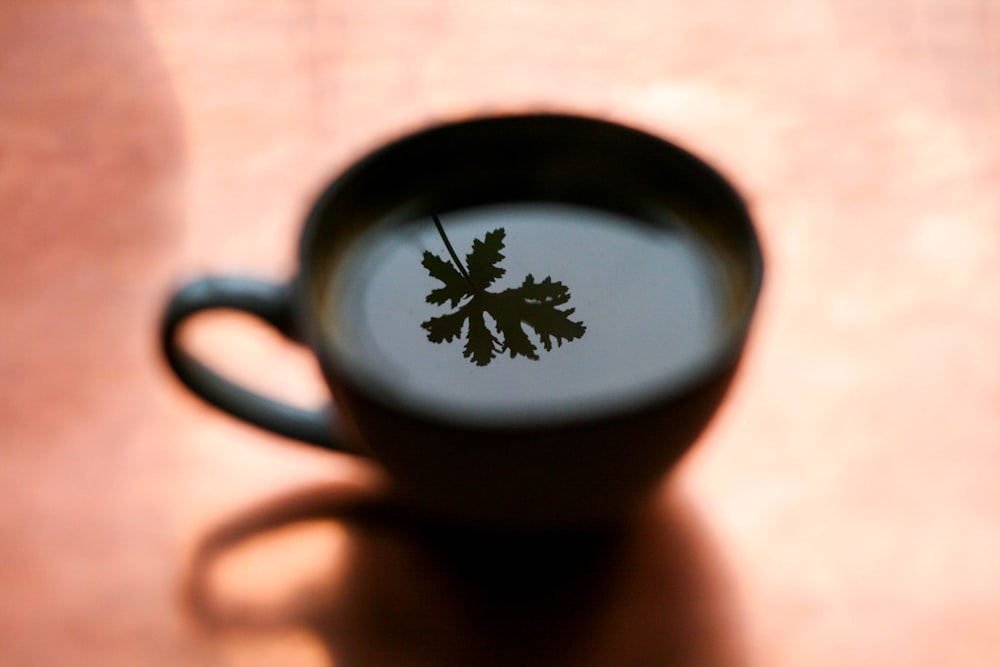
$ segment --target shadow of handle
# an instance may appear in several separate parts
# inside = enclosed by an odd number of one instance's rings
[[[306,600],[294,598],[287,604],[266,608],[218,597],[211,584],[216,565],[229,553],[244,543],[267,534],[274,534],[287,527],[315,520],[342,523],[363,523],[367,525],[386,525],[398,520],[395,506],[385,493],[365,492],[351,486],[330,486],[322,485],[271,501],[248,511],[218,527],[205,536],[196,547],[183,586],[183,598],[188,609],[201,624],[216,630],[248,630],[260,631],[309,622],[313,615]]]
[[[202,311],[217,309],[235,310],[256,316],[272,326],[291,340],[298,342],[292,312],[290,286],[248,278],[228,276],[210,276],[194,280],[175,292],[168,304],[161,325],[161,346],[171,369],[187,388],[213,406],[239,419],[279,435],[336,451],[350,451],[333,432],[334,415],[330,406],[314,410],[303,409],[264,397],[237,384],[214,371],[184,349],[179,337],[180,326],[190,317]]]

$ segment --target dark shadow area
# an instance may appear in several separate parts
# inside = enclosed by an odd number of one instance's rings
[[[696,520],[681,500],[664,501],[645,510],[626,526],[600,532],[552,534],[504,533],[415,522],[403,516],[387,502],[366,498],[341,487],[314,488],[258,507],[216,529],[203,540],[191,568],[188,591],[192,612],[201,623],[216,632],[253,633],[293,627],[307,630],[320,640],[335,664],[362,667],[373,665],[697,665],[703,667],[733,667],[743,664],[738,629],[723,575]],[[243,543],[300,521],[333,521],[347,528],[347,545],[337,566],[339,584],[322,584],[300,590],[278,609],[248,617],[237,611],[222,611],[209,584],[211,572],[228,552]]]

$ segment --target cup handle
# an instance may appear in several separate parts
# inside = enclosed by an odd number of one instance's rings
[[[217,309],[241,311],[262,319],[291,340],[297,341],[291,306],[290,286],[248,278],[228,276],[210,276],[193,280],[174,293],[168,304],[162,321],[161,332],[162,349],[172,370],[188,389],[213,406],[233,416],[276,434],[336,451],[349,451],[332,432],[333,412],[330,406],[315,410],[306,410],[264,397],[221,376],[185,350],[179,339],[179,328],[186,319],[202,311]]]

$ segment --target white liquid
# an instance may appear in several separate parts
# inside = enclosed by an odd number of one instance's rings
[[[721,272],[708,248],[678,223],[653,225],[602,210],[552,203],[510,203],[449,212],[439,219],[463,266],[475,240],[500,227],[505,231],[503,258],[497,265],[507,272],[487,288],[493,293],[520,286],[528,273],[539,283],[547,277],[568,287],[570,299],[558,309],[576,309],[568,318],[586,327],[585,334],[546,351],[529,325],[522,327],[537,349],[538,360],[502,353],[482,366],[463,356],[469,325],[466,321],[458,341],[432,343],[423,323],[461,308],[427,303],[428,293],[443,286],[422,264],[425,250],[454,264],[432,219],[404,225],[384,225],[368,233],[342,264],[328,291],[328,307],[338,314],[334,344],[398,402],[452,418],[524,423],[605,410],[650,391],[679,383],[709,360],[724,335]],[[486,316],[485,323],[501,339],[495,323]]]

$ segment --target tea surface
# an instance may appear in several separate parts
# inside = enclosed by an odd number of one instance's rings
[[[341,264],[327,291],[328,313],[334,313],[333,345],[387,394],[409,406],[448,417],[525,423],[604,409],[682,380],[710,358],[723,336],[721,274],[713,253],[683,225],[670,220],[655,225],[603,210],[554,203],[508,203],[460,210],[405,223],[388,222],[369,231]]]

